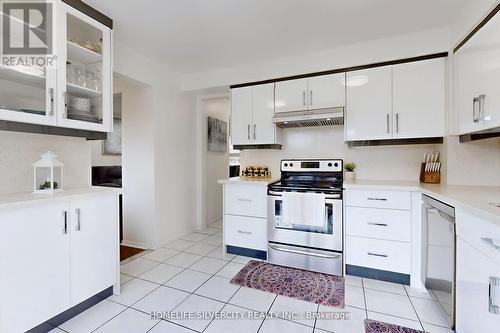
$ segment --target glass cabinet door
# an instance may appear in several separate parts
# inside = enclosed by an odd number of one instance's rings
[[[112,125],[111,76],[111,30],[98,22],[63,3],[61,7],[63,11],[60,15],[60,27],[65,29],[61,33],[65,36],[61,40],[61,52],[63,61],[59,63],[59,79],[61,83],[61,103],[60,122],[66,127],[100,131],[111,131]]]
[[[0,86],[0,120],[50,125],[55,125],[56,102],[55,98],[57,77],[56,72],[57,67],[55,56],[55,31],[53,21],[56,10],[54,5],[43,7],[36,7],[32,9],[20,6],[16,8],[16,3],[12,3],[13,7],[2,7],[2,14],[0,18],[1,39]],[[24,13],[31,10],[31,12],[39,10],[38,14],[48,20],[46,26],[37,28],[37,37],[31,35],[26,38],[25,30]],[[8,29],[3,28],[7,25]]]

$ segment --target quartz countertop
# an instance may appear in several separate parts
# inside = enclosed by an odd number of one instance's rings
[[[280,179],[273,178],[263,179],[255,178],[237,177],[233,177],[231,178],[220,180],[217,182],[220,184],[247,184],[260,185],[264,185],[266,186],[270,184],[279,180]]]
[[[500,187],[496,186],[463,186],[439,184],[424,184],[417,181],[370,180],[357,180],[355,181],[344,181],[344,188],[347,190],[363,189],[368,190],[395,190],[416,192],[420,192],[456,208],[468,210],[483,217],[500,223],[500,208],[493,204],[500,204]]]
[[[34,194],[31,192],[16,193],[8,194],[0,194],[0,210],[9,209],[38,204],[51,200],[63,200],[75,197],[89,196],[106,193],[110,193],[121,194],[125,192],[125,190],[121,188],[102,187],[96,186],[89,187],[70,189],[50,194]]]

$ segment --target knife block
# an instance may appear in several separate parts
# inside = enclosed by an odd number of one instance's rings
[[[425,171],[426,163],[422,163],[421,165],[420,178],[420,182],[424,183],[435,184],[439,184],[441,180],[441,172],[439,171]]]

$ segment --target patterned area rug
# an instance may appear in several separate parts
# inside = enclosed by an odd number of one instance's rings
[[[364,321],[365,329],[365,333],[425,333],[421,331],[392,324],[367,319]]]
[[[247,287],[278,294],[318,304],[337,307],[344,308],[344,300],[345,290],[343,277],[308,271],[275,265],[264,262],[251,260],[231,281],[231,283]]]

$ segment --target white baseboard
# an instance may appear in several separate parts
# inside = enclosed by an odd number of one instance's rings
[[[138,248],[146,250],[150,248],[146,245],[146,244],[138,242],[129,241],[123,240],[121,244],[122,245],[137,248]]]

